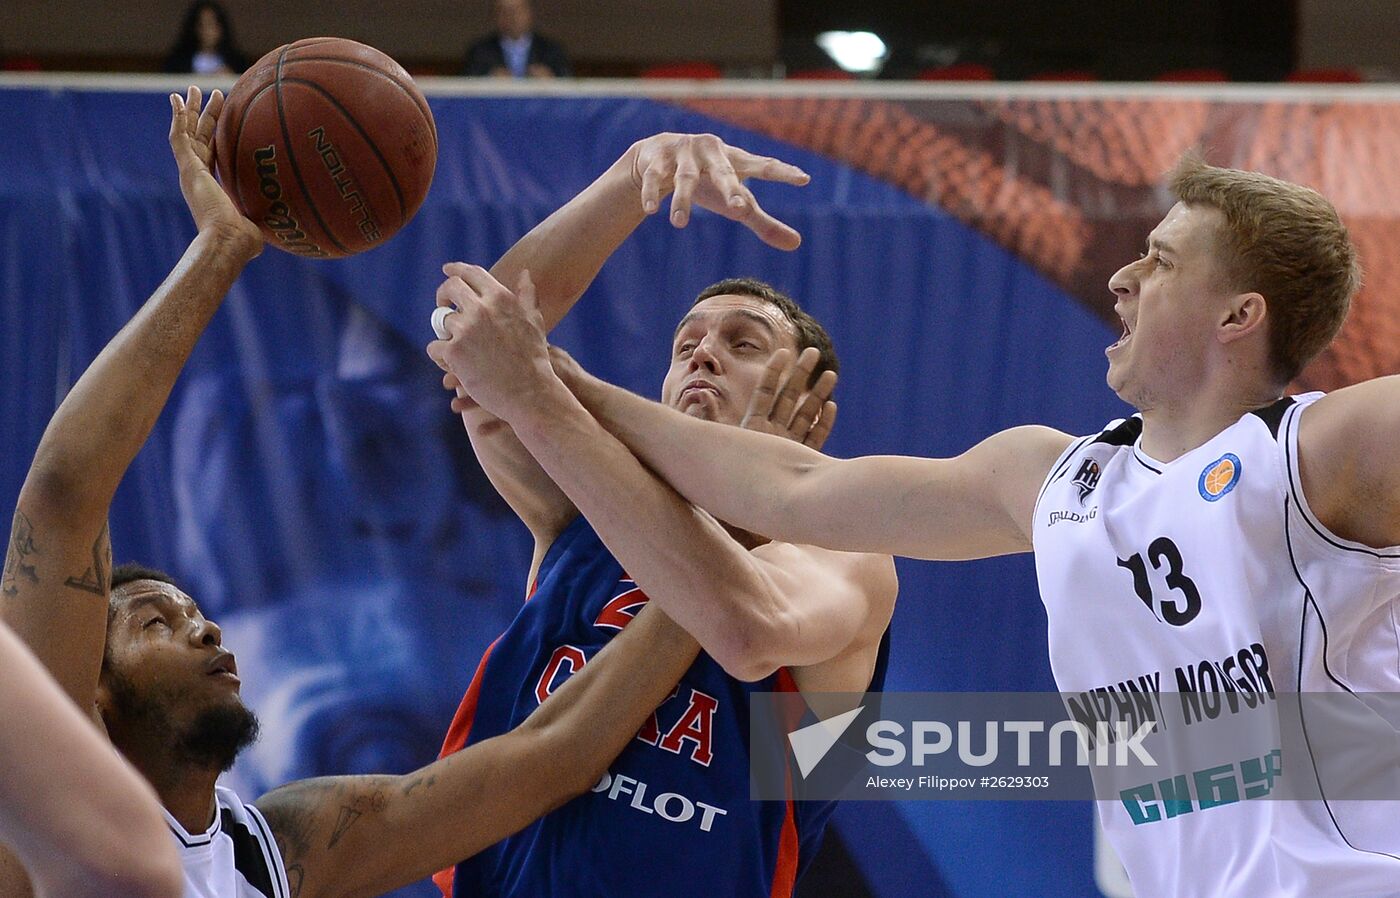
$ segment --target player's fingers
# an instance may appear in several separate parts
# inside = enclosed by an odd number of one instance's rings
[[[670,221],[675,227],[682,228],[689,223],[693,196],[700,177],[699,165],[693,153],[683,152],[678,155],[671,206]]]
[[[445,292],[443,288],[454,279],[460,281],[464,284],[463,273],[471,266],[467,263],[461,262],[451,262],[443,265],[441,269],[447,280],[439,288],[436,298],[437,306],[456,306],[453,297],[457,288],[450,288]]]
[[[182,127],[184,106],[182,97],[177,93],[170,93],[169,98],[171,106],[171,124],[169,138],[172,146],[178,146],[180,139],[185,135]]]
[[[817,398],[819,406],[825,403],[831,396],[839,378],[834,370],[827,369],[819,376],[809,392],[813,396]]]
[[[429,357],[439,368],[445,372],[449,370],[445,360],[445,355],[447,348],[447,341],[435,340],[426,345],[426,352]]]
[[[483,301],[493,297],[497,298],[511,292],[486,269],[481,266],[468,264],[462,267],[461,274],[456,276],[453,280],[460,280],[478,297]]]
[[[729,194],[723,214],[733,220],[742,222],[751,214],[751,210],[756,206],[757,202],[749,188],[740,181],[736,192]]]
[[[809,393],[804,393],[798,401],[791,420],[787,426],[788,435],[795,440],[802,441],[810,430],[820,412],[822,405]]]
[[[776,427],[786,429],[790,425],[796,404],[797,397],[791,388],[797,376],[791,365],[784,373],[782,381],[775,395],[769,417],[771,421]]]
[[[812,380],[812,375],[820,358],[820,351],[815,347],[810,346],[803,349],[799,355],[794,370],[794,376],[801,376],[803,386]]]
[[[553,344],[548,344],[548,351],[551,363],[556,369],[575,363],[569,353]]]
[[[731,148],[730,156],[741,177],[747,178],[751,177],[798,186],[805,186],[811,180],[809,175],[799,167],[768,156],[762,156],[737,148]]]
[[[790,251],[799,248],[802,239],[800,233],[790,226],[769,214],[754,199],[744,207],[736,210],[739,214],[731,215],[733,219],[740,222],[750,229],[763,241],[774,248]]]
[[[500,282],[483,266],[470,263],[450,263],[444,266],[445,273],[449,267],[453,269],[449,276],[461,280],[478,293],[483,293],[483,288],[488,289],[494,286],[501,286]]]
[[[823,405],[820,415],[803,441],[805,445],[817,450],[821,450],[831,432],[835,422],[837,413],[837,403],[833,401],[828,401]]]
[[[474,301],[475,297],[471,290],[459,276],[450,276],[438,286],[435,296],[437,307],[448,307],[460,310],[464,305]]]
[[[700,142],[700,152],[705,176],[710,182],[714,191],[725,198],[725,205],[731,209],[744,209],[752,199],[726,151],[729,147],[717,138]]]
[[[480,301],[473,298],[467,300],[460,304],[457,311],[445,314],[440,317],[440,323],[443,329],[448,335],[444,340],[449,343],[459,338],[478,323],[483,312],[483,305]]]
[[[810,380],[811,375],[820,354],[813,348],[807,348],[800,353],[795,364],[789,368],[779,389],[771,417],[777,426],[785,428],[789,427],[801,396]]]
[[[211,94],[197,120],[195,135],[197,141],[207,144],[211,144],[218,117],[223,107],[225,98],[221,90],[215,90]]]
[[[786,349],[776,351],[766,365],[760,381],[751,397],[745,416],[759,418],[766,420],[770,419],[783,377],[791,362],[791,355]]]
[[[462,278],[466,270],[473,266],[469,263],[457,261],[445,263],[441,269],[443,273],[446,277],[455,277]]]
[[[812,389],[803,393],[798,401],[791,421],[788,425],[789,435],[800,441],[804,439],[819,416],[824,405],[830,394],[830,387],[821,392],[817,389],[831,372],[824,372]],[[834,387],[834,374],[830,380]]]
[[[437,289],[435,296],[436,307],[450,307],[455,308],[455,303],[451,297],[449,292],[443,289],[446,282]]]
[[[202,101],[202,90],[196,85],[190,85],[187,90],[185,106],[185,126],[188,134],[193,135],[201,111]]]
[[[648,215],[655,213],[659,208],[661,198],[671,188],[670,173],[670,165],[660,164],[661,160],[655,159],[643,170],[642,177],[641,198],[644,213]]]

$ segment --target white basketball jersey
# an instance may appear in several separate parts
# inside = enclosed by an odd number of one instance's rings
[[[1265,693],[1400,693],[1400,639],[1396,600],[1400,593],[1400,549],[1376,550],[1339,538],[1321,526],[1302,495],[1297,448],[1298,421],[1304,409],[1323,394],[1308,394],[1250,413],[1201,446],[1166,464],[1148,457],[1139,447],[1142,423],[1137,415],[1072,444],[1051,470],[1034,510],[1033,536],[1039,587],[1048,614],[1050,661],[1059,691],[1123,708],[1158,693],[1232,693],[1231,704],[1267,707]],[[1195,783],[1227,779],[1227,793],[1239,800],[1204,800],[1174,791],[1171,782],[1147,783],[1129,799],[1098,801],[1100,819],[1140,898],[1196,896],[1400,896],[1400,802],[1259,800],[1278,777],[1308,777],[1316,763],[1306,750],[1293,757],[1256,746],[1229,745]]]
[[[166,811],[166,820],[176,840],[185,878],[184,898],[290,898],[290,892],[280,853],[265,819],[255,807],[243,803],[233,791],[216,786],[216,810],[214,822],[206,832],[190,834]]]

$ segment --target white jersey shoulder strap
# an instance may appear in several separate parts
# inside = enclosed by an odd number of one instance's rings
[[[185,879],[185,898],[292,898],[285,869],[276,842],[265,818],[254,806],[245,804],[231,789],[215,786],[216,813],[210,827],[204,832],[190,833],[166,810],[167,823],[176,841]]]
[[[236,793],[222,787],[216,787],[224,830],[233,844],[235,867],[249,883],[269,898],[290,898],[290,891],[282,859],[271,829],[262,813],[253,805],[243,803]]]

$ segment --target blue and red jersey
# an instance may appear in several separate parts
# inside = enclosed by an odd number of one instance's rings
[[[593,789],[497,844],[458,864],[451,878],[441,873],[436,879],[446,895],[466,897],[605,896],[666,895],[678,898],[710,898],[718,894],[741,896],[791,896],[797,877],[814,855],[835,802],[759,802],[749,800],[749,693],[796,691],[791,675],[784,669],[753,684],[734,679],[702,651],[668,700],[664,701]],[[512,729],[629,623],[647,600],[581,515],[560,534],[543,560],[531,598],[481,660],[446,738],[443,756]],[[870,690],[883,686],[888,643],[883,641]]]

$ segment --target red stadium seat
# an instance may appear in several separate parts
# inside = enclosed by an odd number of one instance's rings
[[[1361,83],[1366,80],[1360,71],[1352,68],[1315,68],[1295,71],[1289,74],[1285,80],[1294,83]]]
[[[1180,83],[1193,82],[1210,83],[1229,82],[1230,78],[1224,70],[1209,68],[1195,68],[1191,69],[1181,69],[1164,72],[1154,77],[1153,81]]]
[[[949,65],[922,69],[916,76],[917,80],[930,81],[991,81],[996,80],[996,75],[991,67],[978,63],[956,63]]]
[[[640,77],[658,79],[684,79],[707,80],[723,78],[723,71],[719,66],[713,63],[704,61],[684,61],[679,62],[660,64],[645,68],[640,73]]]

